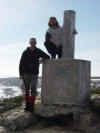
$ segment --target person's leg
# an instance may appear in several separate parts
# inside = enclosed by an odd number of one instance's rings
[[[62,45],[60,45],[60,46],[57,50],[58,58],[62,58]]]
[[[52,58],[56,58],[56,53],[57,49],[56,51],[56,46],[52,43],[48,41],[45,41],[44,45],[46,48],[48,52],[51,56]]]
[[[25,87],[25,93],[24,97],[25,101],[25,106],[24,110],[28,111],[30,107],[30,96],[29,92],[30,88],[31,78],[29,74],[24,74],[23,76],[23,80]]]
[[[30,98],[31,102],[31,106],[30,111],[34,111],[34,106],[37,94],[37,87],[38,79],[38,75],[37,74],[33,74],[31,78],[31,100]]]

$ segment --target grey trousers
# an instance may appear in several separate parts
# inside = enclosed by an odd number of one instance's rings
[[[38,79],[38,75],[36,74],[23,74],[23,80],[25,87],[25,93],[27,94],[31,93],[31,97],[36,97],[37,93],[37,87]]]

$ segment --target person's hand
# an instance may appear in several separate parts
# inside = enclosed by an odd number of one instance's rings
[[[75,30],[77,29],[74,29],[73,34],[74,35],[78,34],[79,33]]]
[[[44,60],[46,60],[42,58],[40,59],[39,60],[39,64],[44,63]]]
[[[23,79],[23,77],[21,76],[19,76],[19,79]]]
[[[57,49],[59,46],[59,45],[56,41],[55,44]]]

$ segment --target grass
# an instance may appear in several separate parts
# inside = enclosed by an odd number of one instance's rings
[[[91,94],[100,94],[100,88],[96,89],[91,89]]]
[[[16,107],[20,107],[22,104],[22,103],[24,100],[23,96],[15,96],[17,97],[10,98],[6,98],[2,100],[0,100],[0,114],[5,112],[16,108]],[[100,88],[97,89],[93,88],[95,89],[91,89],[91,96],[94,94],[100,94]],[[37,98],[38,100],[38,97]]]
[[[24,100],[23,96],[18,96],[11,98],[7,98],[3,99],[3,102],[16,103],[21,105],[22,101]]]
[[[18,97],[8,98],[4,99],[0,101],[0,114],[5,112],[16,108],[16,107],[20,107],[24,99],[23,96],[16,96]]]

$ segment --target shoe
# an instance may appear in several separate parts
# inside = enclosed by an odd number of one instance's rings
[[[51,57],[52,59],[56,58],[56,54],[52,54]]]
[[[31,103],[28,101],[26,101],[24,110],[27,111],[31,110],[30,109]]]
[[[35,113],[34,112],[34,104],[30,103],[30,107],[28,111]]]

